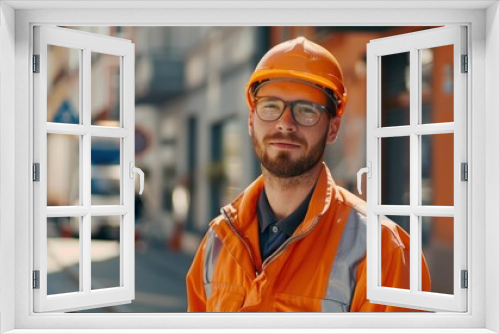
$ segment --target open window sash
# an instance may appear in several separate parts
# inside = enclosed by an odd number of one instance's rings
[[[39,164],[38,173],[38,181],[34,183],[34,253],[33,274],[36,279],[34,283],[34,312],[65,312],[128,303],[134,298],[134,159],[134,44],[127,40],[52,26],[35,26],[34,31],[34,62],[33,66],[34,102],[34,164]],[[47,220],[54,219],[74,219],[79,225],[79,232],[75,243],[79,249],[79,262],[77,274],[79,288],[74,292],[48,294],[47,247],[48,240]],[[47,138],[52,135],[71,135],[79,149],[78,158],[79,173],[75,172],[78,189],[76,202],[65,206],[48,206],[47,197],[47,182],[55,181],[47,179]],[[58,57],[48,59],[48,48],[55,46],[75,53],[78,64],[74,70],[79,81],[76,85],[79,96],[76,100],[76,120],[67,122],[47,120],[49,64],[53,69],[58,65],[53,63]],[[96,289],[92,281],[91,236],[91,222],[94,217],[114,217],[119,223],[119,282],[115,287]],[[91,118],[92,99],[91,68],[93,54],[113,55],[119,61],[119,88],[113,88],[118,97],[119,121],[112,126],[95,126]],[[115,140],[119,149],[119,201],[114,205],[92,205],[92,188],[91,181],[94,172],[91,160],[92,138]],[[99,89],[111,90],[109,82],[100,84]],[[61,258],[66,258],[69,254],[61,254]]]
[[[467,54],[466,35],[466,27],[449,26],[374,40],[367,45],[367,160],[371,174],[367,181],[367,262],[367,298],[374,303],[433,311],[467,311],[467,289],[462,287],[462,271],[467,270],[467,182],[461,181],[461,163],[467,163],[466,113],[467,109],[467,76],[462,59]],[[449,45],[453,45],[453,122],[428,124],[422,123],[422,87],[421,50]],[[454,217],[453,241],[453,294],[448,294],[422,291],[422,217]],[[453,134],[454,155],[453,168],[454,201],[452,206],[442,206],[422,205],[422,182],[421,178],[422,154],[422,135]],[[382,286],[381,279],[381,235],[380,220],[387,215],[410,216],[410,289],[399,289]],[[409,52],[409,124],[401,126],[382,126],[382,74],[382,56]],[[382,205],[381,143],[383,138],[404,137],[409,138],[409,205]]]

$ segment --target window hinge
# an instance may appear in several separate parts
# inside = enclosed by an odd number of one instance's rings
[[[468,73],[468,56],[466,55],[461,55],[461,73]]]
[[[33,54],[33,73],[40,73],[40,55],[35,54],[34,56]]]
[[[461,163],[461,181],[468,181],[468,164],[466,163]]]
[[[35,182],[39,182],[40,180],[40,164],[38,163],[34,163],[33,166],[33,181]]]
[[[468,287],[468,271],[466,270],[462,270],[461,273],[461,288],[463,289],[467,289]]]
[[[40,287],[40,271],[38,270],[34,270],[33,273],[33,289],[39,289]]]

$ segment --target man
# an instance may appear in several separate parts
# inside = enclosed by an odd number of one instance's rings
[[[249,106],[248,127],[256,154],[261,163],[262,175],[230,204],[221,209],[221,215],[214,219],[198,250],[187,277],[188,311],[267,312],[274,311],[363,312],[413,311],[396,307],[372,304],[366,298],[366,203],[341,187],[336,186],[328,168],[322,161],[326,144],[332,144],[337,137],[347,97],[339,64],[328,50],[302,37],[275,46],[261,60],[247,85],[247,101]],[[382,225],[382,286],[409,289],[409,237],[397,224],[385,219]],[[430,291],[430,279],[426,263],[423,258],[423,290]]]

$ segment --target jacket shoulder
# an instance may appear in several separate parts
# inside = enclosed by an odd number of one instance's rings
[[[209,229],[214,227],[215,226],[220,225],[225,219],[225,217],[221,214],[217,216],[209,223]]]
[[[381,239],[385,249],[389,251],[398,248],[404,249],[409,247],[409,236],[406,231],[393,221],[385,216],[381,216]],[[367,217],[367,203],[365,201],[349,191],[341,187],[337,186],[339,193],[344,205],[349,207],[356,212],[358,217],[366,221]]]
[[[340,199],[343,205],[350,207],[351,209],[356,211],[359,215],[364,217],[366,220],[366,210],[367,202],[357,196],[344,188],[337,186],[337,190],[340,196]]]

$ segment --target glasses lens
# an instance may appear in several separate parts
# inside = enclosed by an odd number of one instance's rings
[[[311,102],[299,101],[294,105],[293,112],[294,117],[297,122],[302,125],[307,126],[312,126],[316,124],[320,118],[322,113],[322,109],[321,106]]]
[[[262,120],[269,121],[277,120],[280,116],[284,108],[284,102],[278,99],[272,98],[261,98],[256,101],[256,110],[259,116]]]

